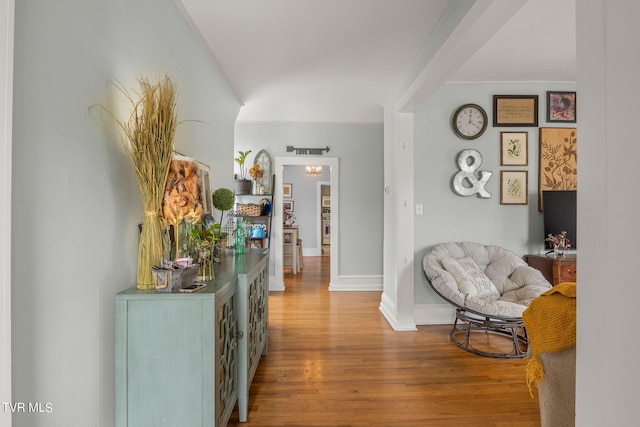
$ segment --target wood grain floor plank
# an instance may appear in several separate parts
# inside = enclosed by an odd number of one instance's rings
[[[378,310],[380,292],[329,292],[329,257],[305,257],[302,274],[285,273],[285,291],[271,293],[269,299],[269,352],[261,361],[250,390],[248,421],[239,424],[237,409],[232,416],[228,426],[426,426],[531,427],[540,425],[538,399],[530,397],[524,378],[525,360],[500,360],[473,355],[457,348],[448,341],[449,325],[419,326],[416,332],[394,332]]]

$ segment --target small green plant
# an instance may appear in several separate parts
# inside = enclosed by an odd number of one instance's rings
[[[234,159],[238,164],[240,169],[240,178],[242,179],[246,179],[246,171],[245,162],[247,155],[251,153],[251,149],[246,151],[238,151],[239,155],[239,156]]]
[[[221,211],[220,225],[222,222],[224,212],[229,210],[233,208],[234,204],[234,193],[230,189],[224,188],[219,188],[213,193],[212,198],[213,205],[217,210]]]

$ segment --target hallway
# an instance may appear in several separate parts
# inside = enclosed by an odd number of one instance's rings
[[[329,257],[305,257],[305,266],[300,274],[285,273],[286,291],[270,293],[269,338],[268,353],[261,361],[250,390],[248,423],[239,423],[237,410],[231,415],[230,426],[362,426],[539,426],[538,399],[530,397],[524,378],[525,360],[500,360],[471,355],[450,344],[448,338],[449,326],[421,326],[417,332],[394,332],[378,310],[380,292],[328,292]]]

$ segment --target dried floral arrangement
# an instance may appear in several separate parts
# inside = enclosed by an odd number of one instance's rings
[[[197,162],[193,159],[184,156],[176,155],[171,161],[164,193],[163,204],[163,219],[169,224],[174,225],[176,246],[176,259],[180,257],[180,247],[179,224],[183,221],[194,223],[200,220],[205,211],[203,203],[202,192],[202,187]]]
[[[249,170],[249,175],[255,180],[261,179],[263,177],[264,173],[264,169],[260,168],[260,166],[256,163],[254,163],[252,167]]]
[[[176,87],[170,77],[166,76],[158,82],[152,83],[143,77],[139,77],[140,93],[137,100],[120,84],[113,83],[125,96],[130,103],[131,109],[128,120],[119,121],[113,114],[103,107],[117,123],[122,131],[122,144],[133,165],[141,194],[145,213],[139,245],[137,279],[138,289],[152,289],[154,285],[152,267],[159,262],[163,255],[162,214],[161,210],[165,186],[174,149],[174,137],[177,126]]]

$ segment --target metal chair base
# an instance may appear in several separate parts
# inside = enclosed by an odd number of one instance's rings
[[[454,323],[453,328],[449,335],[452,343],[463,350],[482,356],[496,358],[521,358],[527,355],[528,339],[522,318],[500,318],[482,317],[476,314],[474,317],[470,317],[465,310],[457,308],[456,311],[456,319]],[[513,347],[511,351],[507,353],[497,353],[480,350],[473,347],[471,341],[472,335],[479,332],[490,333],[510,338]]]

